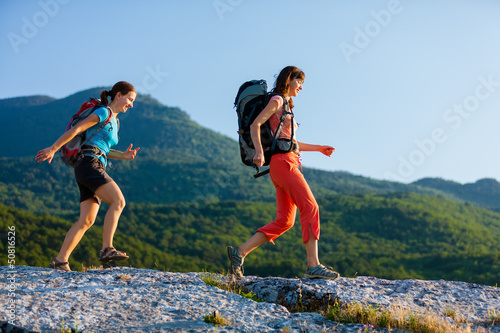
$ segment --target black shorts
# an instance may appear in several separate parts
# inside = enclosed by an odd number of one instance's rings
[[[105,167],[101,161],[94,157],[86,156],[77,161],[74,168],[75,177],[80,191],[80,203],[94,197],[100,205],[101,199],[94,192],[102,185],[112,182],[113,180],[106,172]]]

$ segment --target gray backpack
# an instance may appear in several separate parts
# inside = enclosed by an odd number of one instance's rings
[[[253,176],[257,178],[270,172],[269,169],[259,173],[259,168],[252,162],[255,155],[255,148],[252,141],[250,131],[250,126],[260,113],[267,105],[271,97],[275,95],[279,95],[283,98],[284,104],[284,111],[281,117],[276,133],[272,133],[269,121],[266,121],[261,127],[261,141],[264,152],[265,161],[264,166],[268,166],[270,162],[272,155],[279,153],[287,153],[294,150],[296,147],[293,142],[294,132],[294,126],[292,126],[292,130],[290,139],[277,139],[281,131],[282,126],[287,115],[291,115],[293,124],[293,113],[289,108],[287,100],[279,94],[272,92],[268,92],[267,84],[265,80],[254,80],[245,82],[241,85],[236,96],[234,104],[238,118],[238,128],[240,152],[242,162],[246,165],[254,167],[258,172]]]

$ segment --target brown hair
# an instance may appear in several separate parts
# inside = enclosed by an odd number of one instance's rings
[[[100,94],[101,103],[105,105],[109,105],[108,98],[106,97],[110,96],[111,98],[111,102],[115,97],[118,92],[119,92],[123,95],[125,95],[132,91],[134,92],[136,91],[133,85],[127,82],[123,81],[119,81],[112,87],[111,91],[103,90]]]
[[[298,68],[294,66],[287,66],[281,70],[276,79],[274,85],[273,92],[278,93],[284,95],[288,94],[290,81],[297,79],[304,80],[305,76],[304,72]],[[291,110],[293,107],[293,102],[290,97],[289,104]]]

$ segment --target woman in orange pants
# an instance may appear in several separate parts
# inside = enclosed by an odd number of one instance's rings
[[[300,212],[303,239],[307,254],[307,266],[304,278],[318,278],[335,279],[339,277],[338,273],[320,263],[318,256],[318,243],[320,231],[318,205],[307,183],[299,169],[301,151],[318,151],[330,157],[334,150],[333,146],[315,145],[298,142],[294,139],[294,148],[291,152],[272,155],[270,166],[270,177],[276,189],[277,216],[275,221],[261,228],[247,241],[239,247],[228,247],[228,255],[231,262],[233,272],[239,279],[243,278],[243,263],[246,256],[259,246],[268,241],[274,244],[274,240],[294,225],[297,207]],[[305,75],[301,70],[293,66],[288,66],[283,69],[277,77],[273,91],[276,95],[271,98],[268,104],[251,125],[251,135],[256,153],[253,160],[257,167],[263,166],[265,160],[262,145],[260,139],[260,128],[268,119],[274,134],[276,130],[287,103],[292,110],[293,106],[292,97],[296,97],[302,88]],[[297,126],[292,117],[288,114],[278,138],[290,138]]]

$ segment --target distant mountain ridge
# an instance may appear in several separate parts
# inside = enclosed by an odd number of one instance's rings
[[[456,199],[465,201],[500,212],[500,183],[495,179],[489,178],[481,179],[473,183],[462,184],[452,181],[446,180],[439,178],[424,178],[412,183],[412,184],[428,188],[432,188],[452,196]]]
[[[55,98],[43,95],[34,95],[36,96],[16,97],[4,99],[0,99],[0,109],[5,108],[11,108],[15,107],[16,108],[33,106],[37,106],[46,104],[56,100]]]
[[[139,94],[133,109],[120,116],[121,127],[119,149],[124,149],[131,143],[141,148],[137,160],[130,162],[116,161],[116,171],[110,171],[133,202],[169,203],[188,201],[236,199],[274,201],[272,185],[267,176],[255,181],[252,177],[252,169],[244,166],[240,161],[237,141],[203,127],[191,120],[188,114],[180,109],[163,105],[149,95]],[[0,141],[10,143],[3,146],[2,152],[0,182],[14,186],[21,191],[26,190],[40,198],[55,195],[42,189],[55,187],[54,178],[72,183],[72,170],[59,164],[56,157],[52,166],[32,162],[37,151],[53,143],[63,132],[69,119],[84,101],[91,97],[98,97],[103,87],[97,87],[78,92],[62,99],[56,99],[46,96],[27,96],[0,100],[0,115],[8,124],[0,134]],[[484,179],[472,184],[462,184],[441,179],[427,178],[408,184],[373,179],[341,171],[333,172],[304,168],[305,175],[317,196],[336,194],[379,194],[395,192],[409,192],[439,195],[457,201],[465,201],[500,212],[500,183],[493,179]],[[51,183],[46,185],[33,185],[32,175],[38,175],[36,181]],[[7,202],[25,199],[4,195]],[[73,189],[70,187],[66,195],[70,197]],[[32,133],[37,133],[35,141]]]
[[[160,152],[176,156],[180,159],[203,160],[211,159],[216,156],[223,160],[231,158],[236,151],[233,141],[229,138],[202,127],[190,119],[186,113],[178,108],[167,107],[162,105],[148,95],[139,94],[134,107],[120,116],[121,129],[119,134],[120,138],[119,149],[126,147],[131,143],[142,149],[141,154],[156,154]],[[53,100],[45,99],[45,103],[35,102],[20,103],[18,99],[0,100],[3,106],[0,110],[0,115],[9,125],[4,131],[0,132],[0,140],[11,143],[3,148],[2,156],[13,157],[34,156],[38,150],[51,144],[62,134],[68,123],[71,116],[76,113],[82,103],[92,97],[99,97],[99,92],[105,88],[93,88],[74,94],[62,99]],[[44,133],[37,137],[36,144],[27,133]],[[29,101],[30,97],[21,98]],[[40,99],[37,95],[33,99]]]

